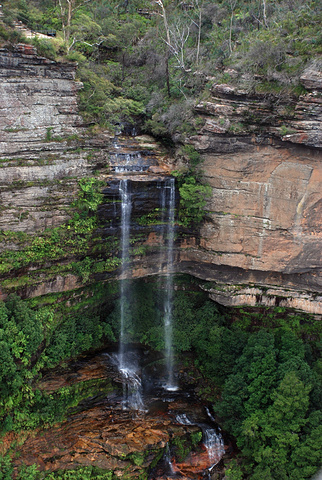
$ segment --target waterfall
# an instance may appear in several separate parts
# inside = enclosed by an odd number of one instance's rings
[[[165,353],[167,376],[166,389],[171,390],[176,390],[177,388],[174,382],[173,373],[173,335],[172,316],[173,284],[173,257],[174,235],[175,198],[175,182],[174,178],[170,178],[165,185],[166,192],[168,192],[167,198],[168,202],[168,209],[166,223],[166,236],[167,240],[166,263],[166,279],[165,290],[164,313],[164,329]],[[164,205],[162,205],[164,211]]]
[[[217,464],[220,460],[224,454],[224,443],[221,435],[217,433],[215,429],[211,428],[204,429],[204,439],[203,441],[207,451],[209,459],[213,466]]]
[[[119,366],[120,372],[123,378],[123,400],[122,404],[124,409],[138,410],[143,411],[144,409],[144,404],[142,396],[142,384],[141,377],[138,372],[138,367],[136,355],[133,355],[133,352],[126,352],[125,356],[123,360],[124,363],[123,367]]]
[[[171,454],[169,446],[169,442],[168,444],[167,442],[164,455],[165,466],[166,470],[166,474],[171,476],[175,474],[175,473],[171,460]]]
[[[181,414],[177,414],[176,417],[176,422],[182,425],[193,425],[193,423],[192,423],[187,415],[188,414],[183,413]]]
[[[110,157],[110,164],[111,170],[117,173],[145,173],[154,162],[152,158],[144,156],[143,158],[140,152],[123,153],[121,152],[114,152]]]
[[[129,190],[128,179],[121,179],[119,183],[119,192],[121,199],[121,267],[120,294],[120,340],[118,360],[118,366],[124,380],[123,385],[123,404],[124,408],[130,408],[136,410],[143,410],[142,389],[141,379],[138,373],[137,356],[127,348],[126,315],[130,314],[126,309],[127,303],[130,293],[128,282],[125,275],[128,268],[129,257],[130,237],[131,203],[131,196]]]
[[[121,179],[119,183],[119,191],[121,199],[121,265],[120,296],[120,337],[119,360],[120,370],[125,366],[125,338],[126,334],[125,329],[125,317],[126,313],[125,310],[127,298],[129,293],[126,279],[124,278],[127,268],[127,264],[129,260],[130,230],[131,208],[131,197],[128,188],[128,183],[127,179]]]

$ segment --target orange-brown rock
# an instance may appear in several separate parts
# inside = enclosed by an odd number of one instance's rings
[[[282,301],[282,305],[308,311],[317,314],[322,314],[322,156],[321,149],[322,143],[321,64],[315,61],[303,74],[302,80],[309,92],[298,99],[286,98],[273,99],[262,95],[252,95],[245,91],[229,85],[214,85],[212,89],[213,98],[196,106],[196,111],[206,119],[206,123],[197,136],[192,137],[190,141],[201,154],[203,159],[202,169],[205,181],[212,187],[212,194],[207,206],[208,218],[201,230],[200,247],[187,249],[180,254],[181,269],[206,279],[218,282],[218,291],[212,293],[213,299],[226,305],[251,304],[274,305]],[[224,133],[211,127],[216,124],[227,127]],[[246,294],[246,289],[240,290],[240,284],[249,284],[250,291]],[[265,295],[266,286],[271,288],[269,294]],[[225,281],[229,287],[224,288]]]
[[[186,412],[193,417],[204,419],[204,407],[200,404],[195,404],[183,397],[176,400],[169,400],[160,408],[156,406],[149,407],[151,400],[147,400],[147,410],[139,412],[123,410],[121,403],[122,398],[114,391],[111,395],[101,399],[89,398],[77,407],[77,411],[71,412],[65,422],[46,429],[24,434],[17,449],[19,456],[13,460],[16,468],[23,464],[28,465],[36,464],[41,471],[56,471],[62,469],[74,469],[81,466],[92,466],[113,471],[114,475],[122,477],[125,469],[134,479],[145,469],[149,469],[151,463],[165,448],[168,442],[179,437],[186,437],[188,433],[201,432],[197,425],[181,425],[175,417],[178,412]],[[38,385],[41,390],[52,393],[62,388],[76,383],[97,380],[108,379],[120,382],[119,374],[107,360],[104,353],[89,357],[84,357],[45,375]],[[173,456],[173,468],[177,473],[177,478],[200,479],[204,469],[209,468],[216,460],[210,460],[206,451],[201,445],[185,459],[178,461]],[[14,439],[12,435],[7,433],[4,444],[7,450]],[[165,478],[162,473],[156,474],[152,478]]]
[[[202,154],[203,176],[213,189],[207,208],[207,220],[201,228],[200,235],[187,237],[176,243],[174,270],[219,283],[219,292],[211,297],[225,304],[236,305],[245,303],[269,305],[283,301],[283,305],[322,315],[322,276],[321,272],[322,230],[322,139],[321,60],[317,59],[305,69],[300,79],[307,92],[299,98],[261,93],[256,95],[246,88],[225,84],[214,84],[211,89],[211,97],[195,106],[195,112],[204,119],[202,130],[188,140]],[[0,103],[4,104],[0,118],[0,155],[1,159],[0,194],[0,230],[35,234],[60,225],[70,218],[70,206],[78,193],[78,179],[98,171],[108,184],[104,192],[107,201],[100,207],[101,221],[113,222],[119,215],[115,193],[119,180],[125,176],[138,183],[133,203],[136,217],[147,215],[148,207],[155,208],[158,195],[153,189],[166,173],[185,165],[181,155],[177,165],[151,137],[141,136],[134,139],[119,137],[116,145],[111,135],[99,129],[91,136],[85,135],[77,108],[77,92],[80,85],[74,80],[76,64],[60,64],[38,56],[33,52],[0,50]],[[22,287],[10,277],[10,286],[1,285],[1,299],[13,290],[25,297],[76,289],[82,286],[82,280],[71,273],[54,273],[50,275],[38,265],[29,265],[22,275],[41,270]],[[166,273],[158,253],[160,233],[147,227],[128,275],[133,278]],[[2,250],[16,250],[22,248],[21,243],[7,239],[0,244]],[[90,280],[105,280],[120,275],[118,271],[107,271]],[[249,287],[254,293],[239,293],[242,284]],[[59,263],[75,261],[75,258],[64,258]],[[267,288],[271,288],[271,295],[264,295]],[[120,226],[114,224],[114,236]],[[230,71],[231,78],[236,77],[236,72]],[[221,289],[225,283],[229,289]]]

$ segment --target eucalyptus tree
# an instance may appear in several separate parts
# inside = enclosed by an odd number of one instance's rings
[[[69,45],[70,36],[71,32],[71,28],[72,20],[76,11],[81,7],[91,2],[93,0],[58,0],[60,11],[60,16],[62,23],[63,33],[65,42]]]

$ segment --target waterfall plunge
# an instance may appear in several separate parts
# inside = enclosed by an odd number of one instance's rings
[[[120,286],[120,341],[118,361],[119,370],[122,375],[124,380],[123,387],[123,404],[124,408],[128,408],[136,410],[142,410],[144,406],[142,396],[142,388],[140,375],[138,373],[137,356],[132,352],[128,350],[127,345],[128,340],[126,334],[126,316],[128,313],[126,310],[126,305],[130,295],[130,289],[125,275],[128,268],[129,257],[130,237],[131,203],[131,195],[129,191],[127,179],[121,179],[119,185],[119,191],[121,199],[121,256],[122,266]]]
[[[128,351],[127,344],[128,342],[126,328],[127,318],[128,312],[126,307],[131,293],[128,282],[126,279],[126,273],[128,268],[130,243],[131,199],[131,195],[129,189],[129,183],[127,179],[121,179],[119,183],[119,192],[121,200],[121,259],[122,265],[121,270],[120,293],[120,342],[118,359],[119,369],[124,379],[123,396],[123,403],[126,407],[136,409],[142,409],[143,407],[141,379],[138,373],[138,366],[134,353]],[[163,226],[162,235],[166,240],[166,250],[161,249],[160,260],[160,266],[165,263],[166,267],[165,292],[165,296],[163,308],[164,318],[164,330],[166,373],[166,380],[165,389],[172,391],[178,389],[174,381],[173,368],[174,361],[173,354],[173,337],[172,316],[173,284],[173,261],[175,202],[175,180],[171,178],[166,180],[161,189],[161,199],[162,221]]]
[[[165,290],[164,313],[164,329],[165,351],[165,355],[167,374],[167,379],[165,387],[168,390],[177,390],[177,386],[174,382],[173,373],[173,334],[172,317],[173,283],[173,257],[174,235],[175,230],[174,226],[175,208],[175,180],[172,178],[166,181],[162,194],[161,204],[162,212],[162,222],[165,226],[162,233],[165,234],[167,240],[166,261],[166,277]],[[167,218],[165,214],[166,208],[166,204],[168,205]],[[162,254],[160,263],[162,264],[164,259]]]
[[[129,256],[130,234],[131,204],[131,197],[128,188],[128,183],[127,179],[121,179],[119,185],[119,191],[121,199],[121,269],[122,267],[120,286],[120,321],[121,325],[120,330],[120,338],[119,361],[120,369],[125,368],[125,341],[126,343],[125,334],[126,336],[125,327],[125,312],[126,302],[129,295],[129,291],[126,279],[125,278],[125,273],[128,267]]]

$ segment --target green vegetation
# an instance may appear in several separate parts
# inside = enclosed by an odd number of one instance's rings
[[[207,76],[219,83],[228,82],[238,84],[250,91],[281,96],[287,94],[299,96],[301,88],[298,78],[309,61],[322,53],[322,39],[320,27],[322,15],[321,1],[313,0],[308,2],[283,0],[272,2],[256,0],[192,0],[189,5],[166,0],[152,3],[146,0],[132,0],[122,3],[115,0],[75,0],[55,2],[44,0],[7,0],[3,6],[3,23],[0,22],[0,38],[11,45],[23,39],[13,28],[15,20],[21,21],[30,29],[56,35],[52,37],[31,40],[41,54],[59,60],[77,61],[79,65],[78,74],[85,87],[80,93],[80,107],[86,120],[113,128],[119,122],[139,120],[146,131],[163,138],[173,136],[184,142],[186,136],[195,132],[199,120],[193,117],[192,108],[196,98],[204,98],[208,91]],[[71,15],[67,15],[67,2],[72,6]],[[52,139],[49,130],[46,135]]]
[[[239,310],[229,312],[219,311],[216,305],[192,285],[181,290],[182,280],[178,280],[174,297],[173,313],[174,329],[174,345],[177,352],[193,352],[195,364],[209,381],[199,392],[214,402],[214,409],[224,421],[225,429],[236,437],[242,456],[242,465],[232,462],[229,468],[229,478],[270,479],[280,478],[299,479],[311,478],[318,468],[321,448],[321,407],[322,382],[319,352],[320,324],[310,317],[289,312],[284,309]],[[133,341],[148,343],[158,350],[164,349],[163,336],[162,285],[148,281],[136,282],[130,286],[133,299],[127,304],[125,322],[129,337]],[[109,320],[114,326],[120,306],[116,306]],[[177,439],[176,446],[180,455],[182,446]]]
[[[0,255],[0,273],[6,273],[11,271],[33,263],[55,260],[59,260],[77,255],[84,255],[88,250],[92,235],[97,225],[96,217],[90,217],[82,218],[79,214],[75,214],[73,218],[67,223],[56,228],[45,230],[41,236],[36,237],[33,235],[29,235],[24,243],[25,247],[20,250],[14,251],[7,251]],[[1,234],[6,236],[7,231]]]
[[[190,380],[202,396],[213,401],[214,411],[224,419],[224,428],[235,436],[241,453],[237,460],[229,463],[228,473],[232,479],[257,479],[261,478],[310,479],[319,467],[321,434],[321,369],[319,351],[320,324],[310,317],[281,309],[245,309],[225,310],[209,300],[206,293],[200,290],[196,282],[185,275],[175,279],[173,314],[175,351],[193,372]],[[67,359],[117,339],[119,334],[119,313],[118,284],[95,284],[79,293],[57,294],[24,301],[13,295],[0,304],[0,335],[2,368],[0,381],[1,399],[0,409],[2,432],[26,430],[52,425],[63,420],[70,409],[77,407],[80,401],[97,394],[106,395],[111,386],[108,381],[98,380],[81,382],[49,393],[38,387],[42,372],[59,364]],[[131,295],[125,308],[125,326],[129,341],[140,342],[160,351],[164,349],[163,330],[163,284],[157,279],[150,278],[131,282]],[[187,438],[173,440],[171,447],[179,459],[200,442],[200,431]],[[130,460],[134,465],[141,466],[144,459],[139,455],[133,455]],[[11,463],[4,457],[0,462],[10,471]]]
[[[86,212],[96,212],[99,205],[102,203],[103,197],[102,193],[100,192],[100,188],[106,183],[95,178],[90,178],[86,177],[79,180],[79,188],[80,186],[79,198],[75,206],[82,210]]]
[[[101,469],[95,467],[89,466],[66,471],[60,471],[49,473],[39,472],[35,464],[29,467],[23,466],[18,469],[18,473],[15,478],[18,480],[115,480],[116,477],[114,476],[112,471],[101,470]],[[0,455],[0,468],[1,480],[12,480],[13,470],[13,466],[9,456],[1,457]]]
[[[112,130],[126,122],[137,122],[143,131],[159,137],[167,146],[181,145],[178,155],[186,161],[187,169],[175,173],[180,191],[179,220],[184,228],[198,228],[204,219],[211,189],[202,183],[200,171],[201,157],[187,142],[187,137],[197,133],[202,123],[193,113],[195,101],[208,101],[211,83],[229,83],[273,101],[299,97],[304,91],[298,78],[311,61],[320,62],[322,5],[319,0],[280,0],[273,2],[262,0],[192,0],[188,5],[179,1],[115,0],[71,0],[72,15],[68,18],[65,0],[54,2],[47,0],[6,0],[0,23],[0,42],[11,50],[17,42],[29,42],[13,26],[17,20],[37,31],[55,31],[56,37],[30,40],[42,55],[61,61],[77,61],[79,78],[84,84],[79,97],[81,113],[93,132],[97,125]],[[178,281],[173,304],[174,344],[178,356],[192,354],[195,366],[203,376],[199,392],[212,401],[227,430],[236,437],[241,456],[229,463],[226,479],[273,480],[302,480],[311,478],[319,467],[321,447],[321,361],[319,357],[319,325],[309,317],[280,309],[255,311],[245,309],[222,311],[192,284],[189,288]],[[119,309],[116,285],[95,284],[66,299],[62,293],[23,301],[13,295],[0,304],[0,412],[2,433],[38,428],[63,420],[70,409],[97,390],[104,392],[110,388],[109,384],[83,383],[48,395],[36,386],[43,372],[70,358],[119,338]],[[19,249],[0,253],[0,273],[8,276],[1,286],[12,290],[37,283],[40,276],[76,274],[86,285],[93,274],[111,271],[119,266],[117,238],[103,243],[98,234],[97,208],[102,201],[101,184],[96,178],[85,178],[79,181],[79,193],[70,213],[70,220],[59,227],[46,230],[37,236],[8,231],[0,233],[0,242],[15,242]],[[133,282],[131,297],[125,307],[128,338],[164,350],[162,284],[149,281]],[[103,473],[87,467],[75,472],[49,474],[47,478],[60,480],[81,478],[112,479],[111,471]],[[229,125],[230,134],[240,134],[248,124],[256,122],[256,118],[246,115],[243,121]],[[12,464],[7,456],[0,459],[0,476],[5,480],[12,478]],[[160,222],[160,212],[154,209],[137,221],[145,225]],[[26,480],[38,477],[33,466],[21,470],[16,477]],[[60,141],[49,126],[43,141]],[[184,456],[186,445],[176,440],[174,444],[179,456]],[[39,269],[26,274],[15,277],[14,272],[27,267]],[[294,132],[283,123],[279,128],[281,137]],[[135,254],[145,254],[144,246],[133,244]],[[18,221],[28,217],[29,212],[21,209],[17,214]],[[15,182],[14,188],[32,187],[33,183]],[[284,110],[287,119],[295,113],[292,105]],[[132,462],[139,466],[144,459],[133,455]],[[18,165],[25,165],[26,159],[14,159]],[[77,142],[76,136],[64,140]],[[18,129],[7,129],[13,135]]]
[[[48,394],[35,387],[35,383],[41,376],[40,372],[45,368],[53,368],[63,360],[77,355],[94,347],[100,346],[103,340],[116,340],[110,326],[106,321],[104,315],[96,313],[97,309],[91,308],[88,302],[86,311],[80,311],[81,305],[64,310],[64,303],[55,311],[50,307],[42,307],[34,310],[24,301],[13,295],[8,297],[6,302],[0,302],[0,332],[1,356],[0,388],[1,398],[0,402],[1,432],[5,431],[35,428],[40,425],[51,425],[63,419],[68,409],[77,405],[81,400],[101,391],[106,393],[110,388],[109,382],[88,381],[60,389],[53,394]]]
[[[211,195],[211,186],[201,184],[195,176],[189,175],[178,175],[180,199],[179,219],[182,225],[186,227],[191,226],[195,228],[199,226],[204,219],[206,214],[205,209],[207,202]]]
[[[88,281],[90,274],[113,270],[119,265],[119,260],[114,253],[116,245],[114,238],[102,245],[100,237],[95,233],[98,226],[96,213],[98,206],[102,203],[103,197],[100,191],[104,183],[93,177],[87,177],[79,179],[79,189],[78,198],[72,205],[73,215],[69,221],[55,228],[45,230],[37,236],[20,232],[0,231],[0,241],[7,243],[16,242],[19,246],[19,250],[7,250],[0,254],[0,274],[9,273],[22,267],[38,264],[39,268],[27,277],[19,277],[19,284],[11,278],[5,280],[3,286],[19,286],[24,278],[26,284],[36,284],[40,275],[45,273],[49,277],[57,272],[63,275],[70,273],[78,275],[84,282]],[[62,261],[69,260],[67,264],[58,266],[53,263],[50,267],[43,268],[44,263]],[[95,258],[90,256],[95,249]],[[26,212],[21,212],[21,215],[26,215]]]
[[[202,161],[201,155],[190,145],[185,145],[180,149],[179,153],[186,161],[188,165],[186,169],[179,171],[174,171],[173,174],[177,179],[180,196],[180,202],[178,215],[179,221],[182,226],[197,229],[205,218],[206,214],[205,208],[212,192],[211,187],[202,183],[200,171],[200,165]]]

